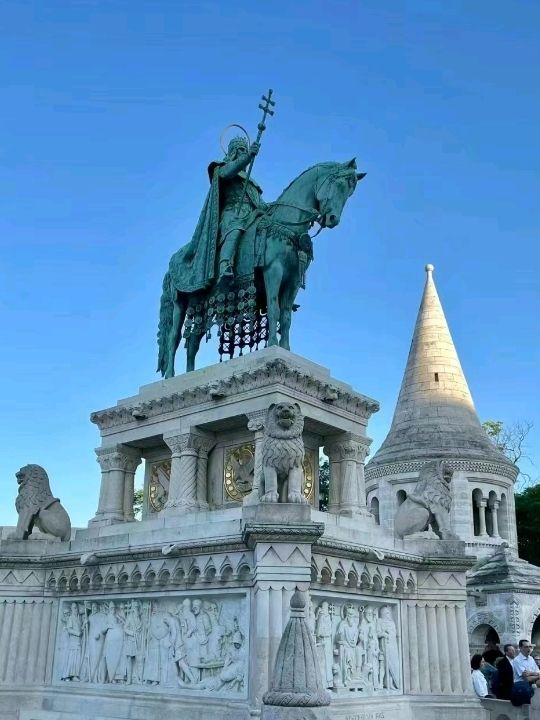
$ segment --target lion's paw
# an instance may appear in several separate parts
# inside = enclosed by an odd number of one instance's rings
[[[278,492],[272,491],[264,494],[261,498],[261,502],[270,503],[277,503],[279,499],[279,497]]]
[[[305,504],[308,502],[307,501],[303,494],[297,491],[293,491],[288,494],[288,502],[291,503],[298,503]]]

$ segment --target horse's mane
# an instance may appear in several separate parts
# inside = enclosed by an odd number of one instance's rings
[[[290,182],[288,186],[284,189],[275,202],[279,201],[285,195],[292,185],[298,181],[301,177],[312,170],[316,168],[330,168],[341,165],[343,164],[338,162],[332,161],[324,161],[326,162],[321,162],[309,167],[305,170],[299,175]]]

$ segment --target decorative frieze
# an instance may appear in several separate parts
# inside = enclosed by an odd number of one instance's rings
[[[132,425],[159,416],[165,416],[186,409],[206,404],[213,405],[222,398],[236,396],[278,383],[289,390],[305,393],[322,404],[327,404],[331,396],[332,406],[366,419],[379,410],[379,403],[352,390],[346,390],[344,386],[330,384],[279,359],[274,359],[246,372],[240,372],[220,381],[218,395],[216,395],[216,383],[212,382],[158,398],[129,405],[123,405],[92,413],[90,418],[102,431],[126,425]]]
[[[125,598],[112,600],[90,599],[80,602],[66,600],[61,604],[56,646],[54,680],[64,683],[74,682],[102,686],[109,685],[142,686],[168,692],[224,693],[244,697],[247,691],[247,663],[249,643],[248,601],[245,595],[201,594],[186,594],[148,599]]]
[[[507,477],[514,483],[519,471],[516,466],[510,463],[498,463],[492,462],[471,460],[467,459],[463,460],[455,460],[450,457],[444,460],[453,471],[474,472],[497,475]],[[366,480],[369,482],[378,478],[387,477],[393,475],[416,473],[420,471],[421,467],[433,458],[426,458],[425,460],[403,461],[379,465],[373,465],[368,463],[365,469]]]

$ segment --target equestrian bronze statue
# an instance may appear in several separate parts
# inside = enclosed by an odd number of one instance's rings
[[[289,335],[292,315],[298,290],[305,285],[305,273],[313,257],[313,245],[308,230],[317,223],[321,229],[337,227],[345,204],[365,174],[356,172],[356,162],[323,162],[307,169],[291,182],[275,202],[262,202],[262,189],[251,176],[253,161],[258,153],[266,115],[271,113],[271,91],[263,100],[263,118],[256,141],[250,145],[244,137],[235,137],[229,144],[224,159],[209,165],[210,188],[192,240],[173,254],[163,281],[158,336],[159,355],[158,370],[166,378],[174,377],[174,358],[180,342],[184,337],[187,353],[187,372],[194,369],[196,355],[203,337],[209,337],[212,326],[217,326],[220,340],[220,355],[233,357],[235,350],[253,349],[263,342],[290,350]]]

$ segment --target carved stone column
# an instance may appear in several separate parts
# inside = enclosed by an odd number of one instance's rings
[[[97,460],[101,467],[102,475],[98,508],[95,517],[89,522],[93,524],[111,524],[126,521],[133,520],[133,495],[134,475],[137,467],[141,461],[141,456],[138,450],[120,444],[113,446],[96,449]]]
[[[479,536],[483,537],[487,537],[486,522],[486,514],[487,500],[483,498],[476,501],[477,506],[479,513]]]
[[[489,505],[489,509],[491,513],[492,527],[492,537],[499,537],[498,518],[498,512],[500,501],[498,500],[493,500]]]
[[[207,483],[208,454],[215,444],[215,440],[210,437],[196,435],[194,438],[194,445],[198,454],[196,489],[196,497],[198,509],[206,512],[209,508],[208,500]]]
[[[125,457],[124,462],[125,471],[124,484],[124,521],[131,522],[135,520],[134,513],[134,479],[136,470],[141,462],[140,454],[137,455],[139,456]]]
[[[339,436],[324,448],[325,452],[330,457],[330,488],[329,511],[348,516],[360,514],[370,518],[372,517],[367,508],[366,501],[364,470],[364,460],[368,453],[368,446],[365,440],[349,433],[344,433],[343,436]]]
[[[262,478],[262,443],[264,432],[264,423],[267,413],[266,409],[247,413],[248,421],[247,428],[254,433],[255,452],[254,463],[254,476],[252,490],[243,500],[243,505],[247,506],[259,503],[261,494]]]
[[[198,452],[195,446],[195,436],[191,433],[167,437],[163,436],[164,441],[172,451],[171,462],[170,481],[168,498],[162,512],[167,513],[182,511],[192,512],[198,510],[197,493],[197,470]]]

